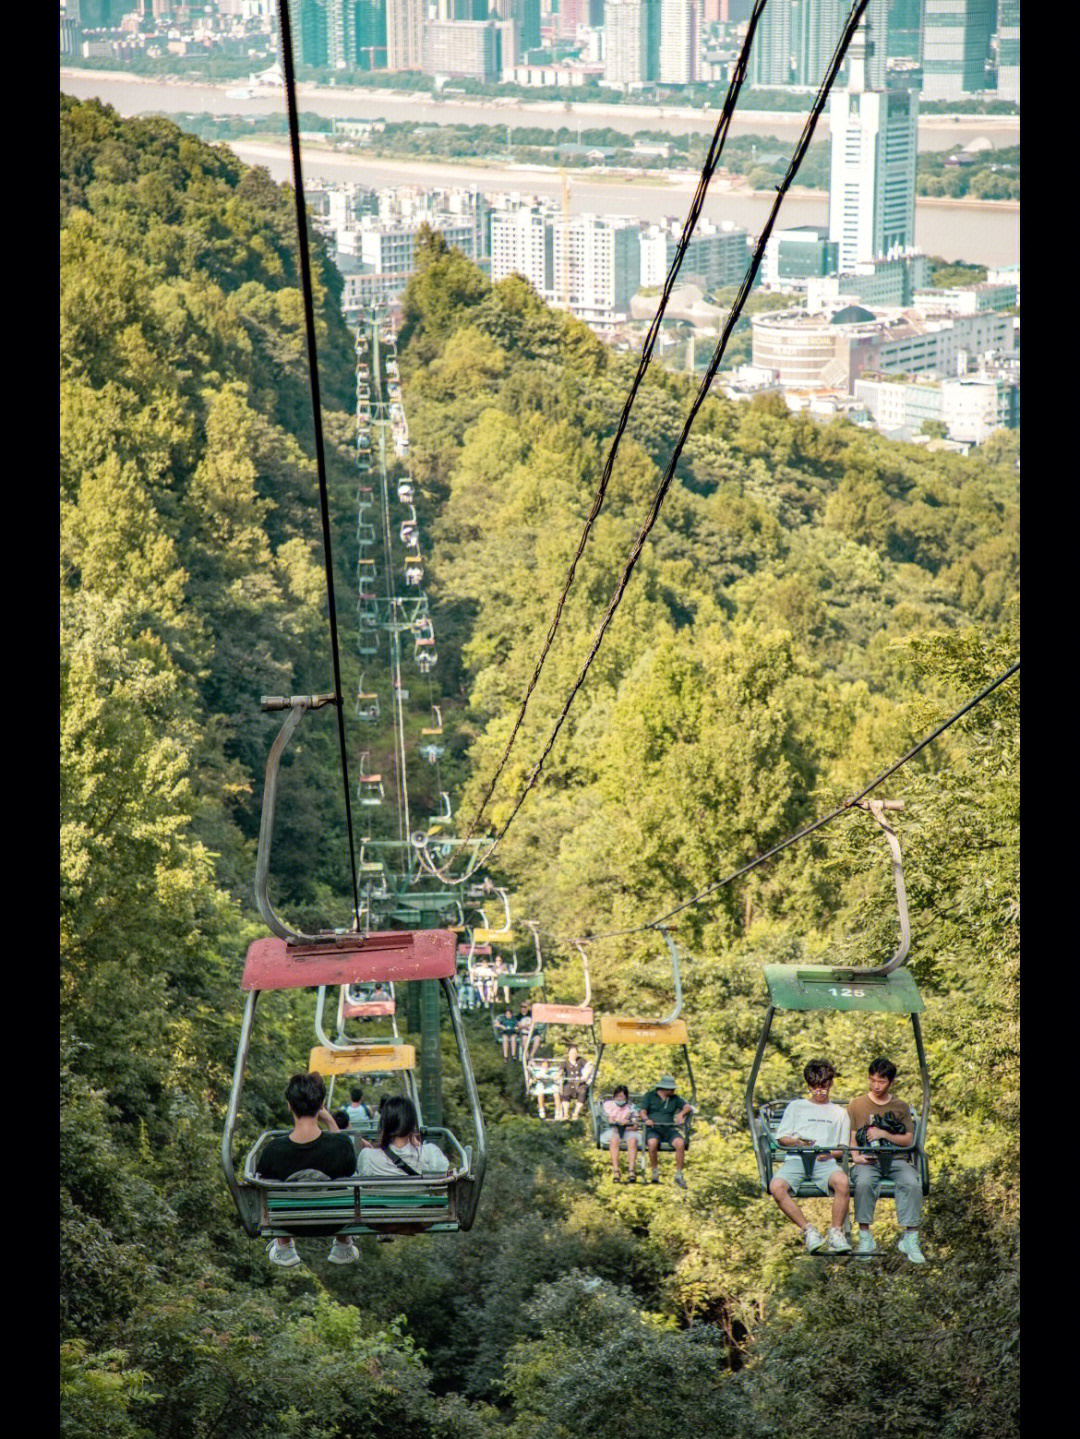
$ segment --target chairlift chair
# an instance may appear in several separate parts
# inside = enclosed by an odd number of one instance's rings
[[[763,1193],[767,1195],[777,1153],[789,1158],[794,1151],[802,1160],[806,1177],[793,1191],[796,1197],[828,1197],[826,1190],[812,1179],[817,1148],[780,1149],[776,1129],[789,1100],[778,1099],[755,1105],[755,1089],[776,1012],[826,1011],[906,1014],[910,1016],[921,1084],[921,1103],[915,1113],[915,1137],[911,1147],[880,1145],[876,1155],[882,1175],[879,1197],[895,1197],[895,1182],[889,1177],[893,1162],[913,1162],[917,1168],[924,1196],[930,1193],[930,1178],[925,1146],[930,1107],[931,1087],[919,1014],[926,1008],[913,977],[905,966],[910,946],[910,928],[901,851],[897,835],[884,818],[884,811],[903,809],[903,801],[871,800],[859,802],[884,832],[890,849],[900,928],[900,943],[888,962],[878,967],[862,968],[777,965],[763,966],[769,1001],[745,1094],[746,1112]]]
[[[357,794],[360,804],[368,806],[381,806],[385,795],[381,773],[366,773],[369,752],[362,752],[360,759],[360,772],[358,778]]]
[[[377,720],[379,716],[379,706],[377,692],[364,692],[364,676],[362,671],[360,678],[355,709],[356,718],[368,722]]]
[[[412,504],[414,497],[414,492],[412,484],[406,480],[398,481],[397,492],[399,502]]]
[[[607,1148],[611,1132],[602,1110],[604,1095],[599,1082],[603,1056],[608,1046],[625,1044],[680,1047],[690,1085],[689,1101],[693,1111],[680,1126],[688,1146],[691,1137],[696,1099],[696,1087],[690,1058],[687,1025],[680,1016],[683,1000],[678,952],[667,931],[660,927],[672,961],[674,1003],[672,1011],[661,1018],[635,1018],[606,1014],[600,1015],[600,1041],[594,1069],[589,1084],[587,1099],[596,1148]],[[664,1140],[660,1146],[661,1151],[672,1151],[671,1141]],[[640,1103],[643,1094],[632,1095],[633,1103]],[[627,1148],[626,1135],[620,1138],[620,1148]]]
[[[254,942],[248,949],[241,986],[246,998],[220,1151],[225,1178],[245,1232],[254,1237],[293,1237],[306,1234],[415,1233],[472,1227],[486,1166],[486,1141],[483,1117],[454,987],[456,935],[450,930],[371,932],[326,931],[310,935],[289,926],[273,911],[267,892],[279,765],[284,750],[307,711],[334,703],[334,695],[263,697],[262,709],[288,712],[268,756],[255,876],[256,905],[273,935]],[[428,1131],[454,1153],[448,1173],[405,1180],[350,1178],[281,1183],[258,1176],[259,1157],[269,1140],[289,1131],[264,1131],[254,1142],[237,1176],[233,1150],[258,997],[264,991],[420,980],[437,980],[445,996],[462,1069],[465,1094],[475,1132],[476,1148],[464,1147],[448,1128]],[[311,1053],[308,1068],[330,1074],[355,1072],[356,1063],[377,1063],[372,1055],[317,1050]]]
[[[432,704],[432,709],[435,720],[434,725],[429,727],[423,727],[421,731],[422,736],[427,737],[434,737],[441,736],[443,732],[443,723],[441,713],[441,706]]]

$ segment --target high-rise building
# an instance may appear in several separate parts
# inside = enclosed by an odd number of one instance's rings
[[[589,7],[588,0],[560,0],[557,27],[557,33],[560,38],[569,39],[575,38],[579,25],[588,24]]]
[[[442,21],[428,19],[424,27],[423,69],[426,74],[444,74],[476,79],[488,82],[498,80],[502,67],[499,21]]]
[[[547,296],[551,303],[568,306],[572,313],[587,323],[606,325],[628,318],[630,300],[639,288],[641,265],[641,224],[632,217],[584,214],[568,220],[560,218],[554,222],[554,261],[555,291]]]
[[[873,44],[864,19],[849,49],[849,77],[846,90],[833,92],[830,98],[831,160],[829,204],[829,239],[839,245],[839,270],[913,246],[918,110],[918,92],[896,83],[883,90],[870,89],[867,83],[868,48]]]
[[[749,77],[751,85],[761,89],[791,85],[816,88],[820,83],[837,42],[849,7],[843,0],[773,0],[761,14],[750,57]]]
[[[505,21],[513,21],[517,28],[517,50],[521,51],[539,48],[541,42],[540,21],[541,17],[540,0],[491,0],[491,15]]]
[[[549,210],[534,204],[519,204],[494,211],[491,217],[491,278],[494,283],[518,273],[526,278],[540,296],[554,294],[555,287],[553,218]]]
[[[1019,102],[1020,76],[1019,68],[1020,58],[1020,0],[999,0],[997,29],[998,41],[998,57],[997,90],[998,98]]]
[[[989,56],[993,21],[992,0],[925,0],[925,21],[922,96],[927,99],[957,99],[986,88],[986,62]]]
[[[699,282],[708,290],[740,283],[744,277],[750,254],[747,232],[728,221],[718,227],[703,219],[698,223],[686,249],[680,271],[680,282]],[[642,287],[663,286],[678,247],[681,226],[676,222],[651,225],[641,238],[641,261],[640,282]]]
[[[900,62],[909,68],[921,65],[923,54],[923,41],[925,10],[925,0],[871,0],[865,13],[875,39],[874,50],[867,63],[867,78],[872,89],[885,89],[887,69]]]
[[[329,53],[329,0],[300,0],[298,22],[294,29],[294,43],[297,47],[296,59],[300,64],[322,67],[327,66]]]
[[[605,0],[605,81],[612,85],[635,86],[655,80],[658,76],[660,31],[660,0]]]
[[[689,84],[700,82],[703,44],[704,0],[661,0],[660,35],[658,62],[658,78],[662,84]]]
[[[424,60],[423,35],[427,9],[426,0],[386,0],[387,58],[387,69],[391,71],[422,71]]]

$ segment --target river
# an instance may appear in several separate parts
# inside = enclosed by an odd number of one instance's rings
[[[556,129],[562,127],[611,128],[628,135],[642,129],[660,129],[675,135],[707,132],[715,123],[715,115],[676,106],[652,107],[570,103],[566,100],[458,97],[436,100],[430,95],[387,90],[352,89],[302,83],[297,86],[298,108],[321,116],[449,124],[530,126]],[[61,67],[61,89],[78,98],[98,97],[123,114],[197,112],[251,116],[284,113],[284,95],[271,89],[250,99],[227,98],[226,91],[241,87],[240,81],[221,85],[177,80],[165,80]],[[1019,118],[923,116],[919,123],[919,149],[941,151],[984,137],[995,149],[1019,144]],[[756,112],[741,103],[732,121],[730,134],[765,134],[794,144],[805,119],[801,113]],[[823,139],[829,134],[828,115],[823,115],[816,133]]]
[[[426,96],[302,85],[298,87],[299,108],[324,115],[510,125],[607,125],[630,133],[644,127],[662,127],[676,133],[702,128],[703,117],[669,109],[653,112],[614,106],[578,106],[570,114],[562,102],[436,101]],[[417,184],[477,184],[488,190],[532,193],[558,199],[562,186],[557,172],[536,166],[410,161],[341,154],[305,145],[305,177],[384,185],[400,180]],[[930,254],[994,267],[1019,262],[1019,205],[922,199],[917,200],[915,243]],[[255,114],[284,113],[284,96],[271,92],[252,100],[226,100],[224,86],[61,69],[61,89],[82,98],[96,96],[125,114],[193,112]],[[698,177],[670,175],[643,178],[572,171],[569,203],[572,213],[620,213],[646,219],[685,214]],[[1017,144],[1019,121],[1014,118],[986,117],[954,123],[936,117],[920,124],[920,148],[941,149],[983,135],[996,146]],[[725,188],[715,179],[703,212],[713,222],[729,220],[757,234],[772,202],[770,194]],[[827,196],[820,192],[795,192],[784,200],[780,224],[827,224]],[[277,181],[289,178],[286,150],[270,140],[236,141],[230,147],[246,162],[265,165]],[[800,116],[737,115],[731,132],[770,134],[793,143],[801,125]],[[818,134],[829,133],[824,116]]]
[[[452,162],[428,163],[340,154],[304,147],[305,182],[321,178],[382,186],[394,183],[476,185],[490,192],[522,192],[557,199],[562,195],[559,173],[537,166],[486,166]],[[1019,263],[1019,207],[1013,204],[919,199],[916,206],[916,243],[929,254],[993,267]],[[653,221],[664,215],[685,216],[698,177],[631,179],[587,175],[570,178],[570,212],[623,214]],[[702,213],[716,223],[728,219],[757,235],[772,203],[771,194],[720,189],[714,179]],[[824,192],[789,193],[781,207],[779,225],[827,224],[828,200]],[[229,147],[247,163],[265,166],[277,181],[291,178],[287,146],[267,141],[237,142]]]

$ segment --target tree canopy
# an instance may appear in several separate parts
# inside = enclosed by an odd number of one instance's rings
[[[429,1435],[436,1439],[561,1439],[568,1436],[812,1433],[824,1412],[853,1436],[1018,1434],[1018,701],[1008,684],[894,778],[914,929],[910,966],[923,994],[933,1090],[923,1270],[897,1255],[885,1203],[878,1265],[814,1263],[759,1188],[741,1104],[764,1007],[763,962],[878,963],[895,946],[896,910],[881,835],[856,811],[680,916],[677,931],[701,1112],[688,1162],[689,1190],[615,1187],[580,1125],[541,1126],[479,1018],[469,1034],[489,1131],[490,1163],[476,1226],[468,1235],[362,1244],[361,1264],[333,1271],[322,1241],[301,1241],[305,1267],[282,1275],[242,1236],[220,1175],[218,1149],[239,1017],[243,948],[261,932],[249,895],[262,773],[274,728],[257,697],[331,689],[291,194],[164,120],[122,121],[109,107],[61,100],[61,928],[62,1404],[65,1435]],[[1017,437],[1003,432],[962,458],[756,402],[704,404],[657,526],[546,768],[498,852],[494,875],[544,936],[548,996],[578,998],[581,966],[569,938],[652,921],[850,794],[1011,662],[1018,650]],[[442,777],[462,826],[473,814],[505,742],[592,499],[634,365],[514,278],[495,284],[433,234],[420,243],[399,349],[445,719]],[[691,395],[691,378],[653,369],[643,387],[549,658],[487,819],[505,819],[561,708],[639,528]],[[343,813],[332,726],[313,726],[285,771],[274,857],[275,895],[292,917],[326,925],[348,908]],[[876,1053],[894,1057],[902,1097],[917,1098],[911,1033],[891,1017],[818,1014],[780,1020],[759,1084],[765,1098],[798,1094],[805,1060],[827,1053],[845,1097],[857,1093]],[[351,338],[339,315],[340,280],[314,236],[320,353],[339,594],[347,594],[355,565]],[[269,1003],[252,1047],[241,1127],[247,1137],[283,1120],[282,1088],[312,1044],[312,996],[300,990]],[[654,931],[591,945],[594,1003],[604,1012],[659,1014],[670,1004],[670,966]],[[647,1087],[656,1063],[621,1052],[607,1077]],[[465,1111],[462,1080],[447,1060],[444,1105],[452,1125]],[[355,694],[361,658],[349,649],[344,685]]]

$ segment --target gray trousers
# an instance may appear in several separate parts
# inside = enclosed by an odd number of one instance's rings
[[[897,1222],[902,1228],[915,1228],[919,1226],[923,1195],[919,1176],[914,1165],[906,1161],[894,1159],[889,1177],[895,1182],[895,1198]],[[852,1163],[851,1170],[854,1220],[861,1225],[872,1224],[882,1178],[877,1163],[867,1164]]]

